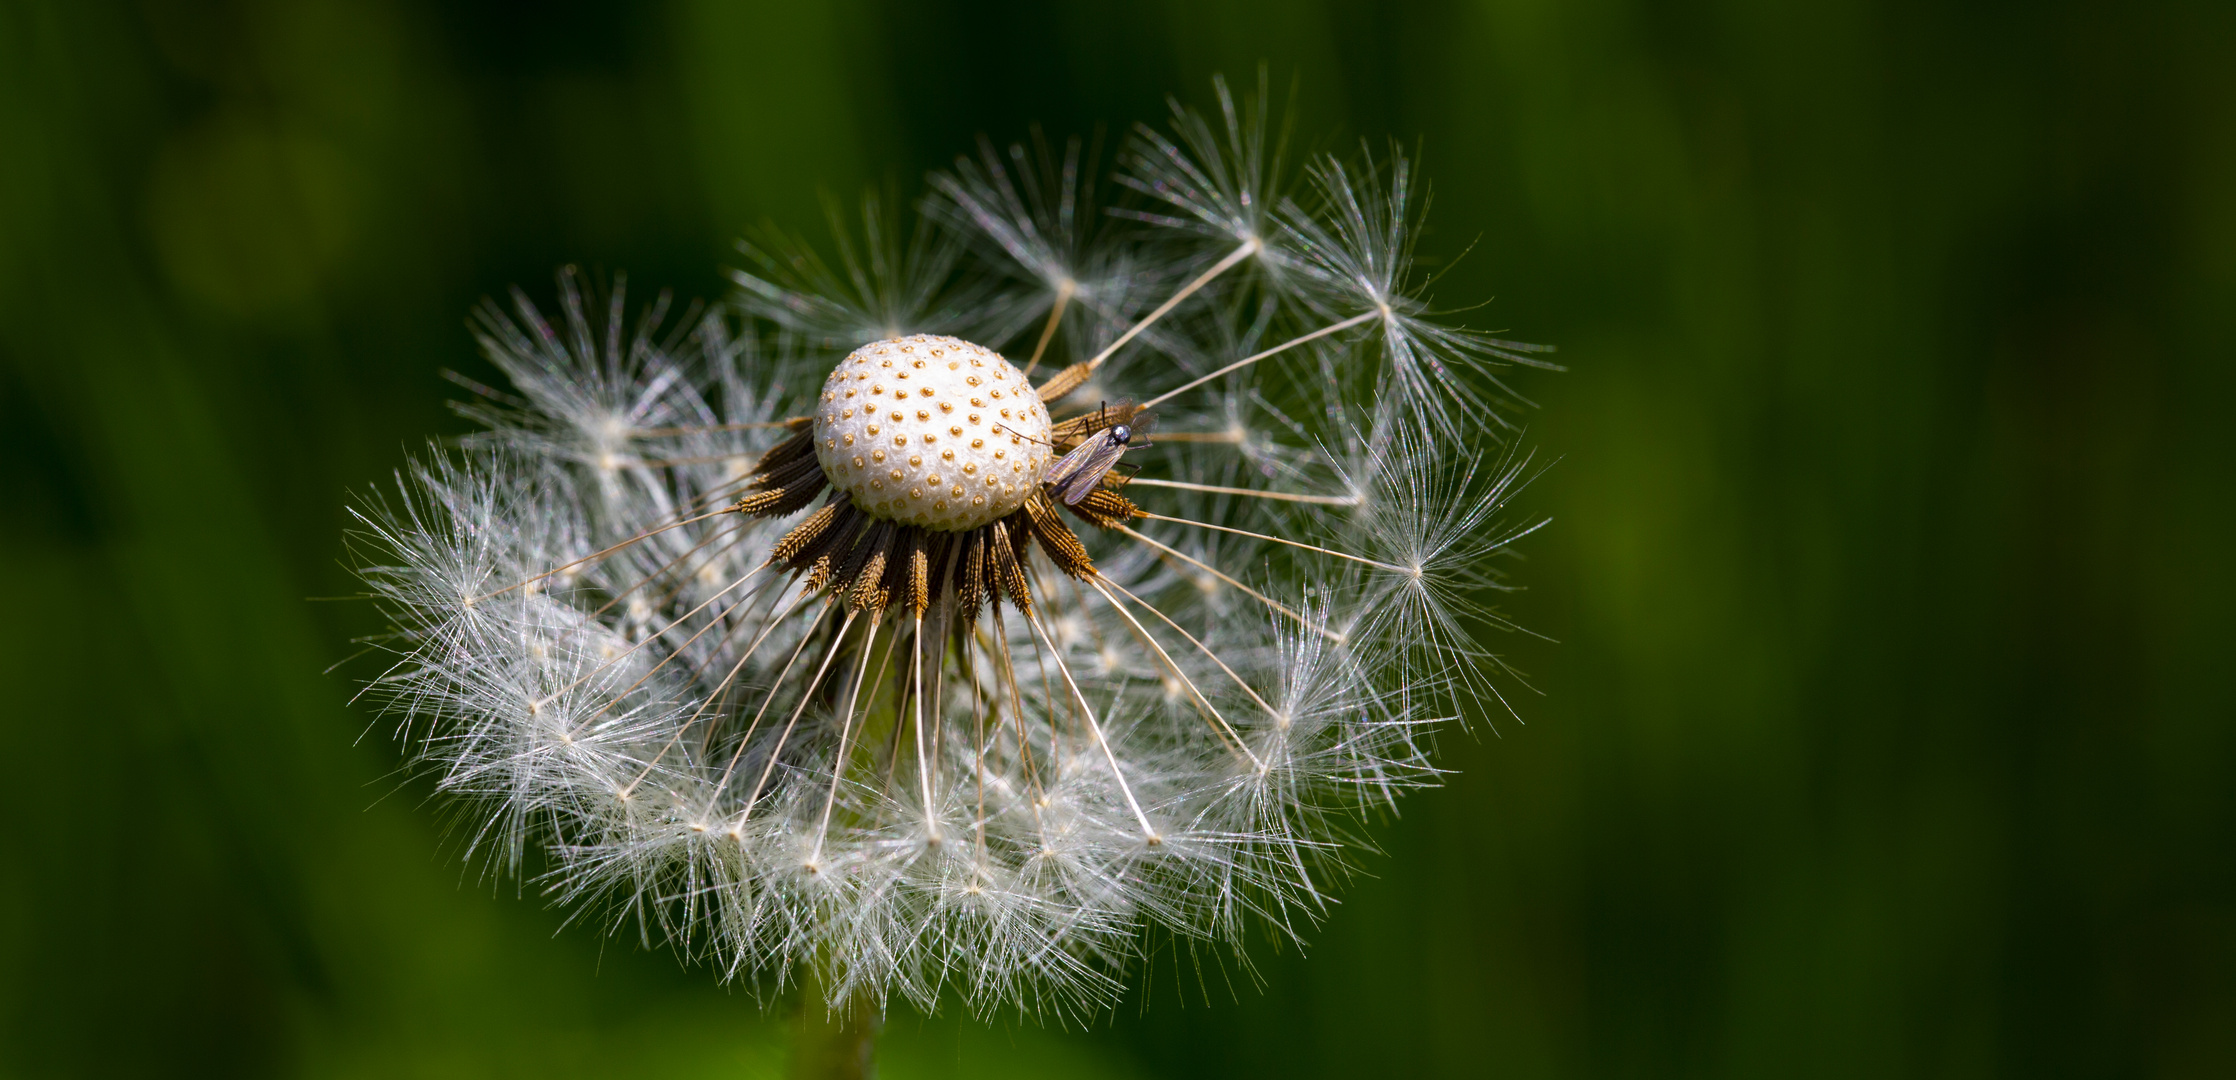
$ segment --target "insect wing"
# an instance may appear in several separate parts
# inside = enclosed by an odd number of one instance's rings
[[[1046,481],[1065,505],[1076,505],[1088,496],[1117,462],[1126,448],[1125,444],[1117,442],[1108,428],[1096,433],[1060,460],[1050,469]]]
[[[1052,465],[1043,480],[1061,497],[1067,494],[1099,447],[1109,441],[1105,433],[1097,432],[1086,437],[1082,442]],[[1072,504],[1076,501],[1065,497],[1066,504]]]

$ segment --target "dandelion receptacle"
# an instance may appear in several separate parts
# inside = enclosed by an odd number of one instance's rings
[[[908,228],[879,200],[837,228],[837,261],[778,234],[748,242],[732,299],[678,316],[664,295],[633,315],[621,281],[597,292],[564,270],[553,315],[522,294],[475,315],[481,346],[511,381],[460,406],[484,430],[411,466],[395,492],[360,507],[363,573],[393,620],[392,663],[371,685],[463,820],[470,850],[500,872],[533,872],[556,899],[614,929],[634,927],[755,986],[806,978],[835,1004],[959,996],[973,1007],[1076,1015],[1109,1007],[1146,933],[1236,943],[1256,926],[1299,938],[1324,914],[1366,812],[1436,778],[1431,735],[1511,684],[1484,633],[1509,628],[1481,599],[1506,586],[1501,560],[1531,525],[1502,516],[1529,469],[1510,425],[1525,403],[1500,380],[1510,365],[1543,365],[1542,351],[1438,319],[1411,264],[1420,193],[1402,153],[1311,159],[1293,174],[1259,97],[1238,103],[1221,84],[1209,115],[1176,106],[1169,127],[1134,131],[1107,177],[1081,141],[985,147],[936,177]]]

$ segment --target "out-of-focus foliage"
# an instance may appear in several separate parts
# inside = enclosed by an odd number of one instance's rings
[[[781,1060],[785,1020],[661,954],[571,928],[539,901],[464,879],[369,711],[346,705],[361,668],[322,675],[374,621],[339,567],[344,491],[371,487],[427,436],[458,432],[440,369],[488,377],[461,324],[471,302],[575,260],[713,298],[734,237],[765,216],[796,232],[819,224],[818,192],[916,176],[993,137],[1159,118],[1168,89],[1201,100],[1213,70],[1297,79],[1300,133],[1418,140],[1438,197],[1423,251],[1457,261],[1440,293],[1499,296],[1477,324],[1560,345],[1571,372],[1524,385],[1543,405],[1528,437],[1566,456],[1533,496],[1557,521],[1533,543],[1517,617],[1563,642],[1510,650],[1547,694],[1446,749],[1452,783],[1411,801],[1307,957],[1267,950],[1254,977],[1163,954],[1111,1025],[1075,1034],[894,1017],[888,1074],[2225,1075],[2236,1071],[2236,569],[2236,319],[2236,17],[2225,4],[1253,3],[990,5],[861,0],[642,5],[8,0],[0,9],[0,553],[12,577],[1,648],[0,1074],[737,1075]]]

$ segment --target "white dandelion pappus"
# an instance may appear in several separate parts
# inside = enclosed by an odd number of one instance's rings
[[[393,665],[376,681],[421,764],[463,811],[470,851],[510,873],[538,846],[553,896],[763,986],[811,973],[833,1006],[901,997],[928,1008],[952,990],[980,1013],[1008,1006],[1067,1017],[1110,1007],[1147,931],[1234,945],[1256,924],[1298,939],[1324,912],[1360,813],[1436,779],[1428,735],[1496,691],[1478,633],[1507,627],[1479,598],[1502,583],[1489,563],[1522,533],[1497,521],[1523,476],[1511,455],[1479,468],[1498,400],[1469,381],[1481,366],[1528,358],[1521,348],[1434,323],[1410,292],[1407,167],[1315,163],[1305,201],[1287,197],[1260,101],[1238,106],[1221,83],[1215,120],[1175,105],[1176,140],[1142,128],[1121,158],[1120,203],[1102,204],[1079,149],[986,151],[938,177],[913,241],[873,202],[864,243],[842,242],[836,269],[790,241],[751,248],[735,305],[671,321],[664,296],[629,328],[620,281],[594,312],[574,271],[562,272],[556,325],[523,295],[476,314],[481,347],[513,384],[462,407],[487,430],[401,475],[398,494],[360,512],[364,575],[396,625]],[[1155,416],[1154,445],[1117,434]]]

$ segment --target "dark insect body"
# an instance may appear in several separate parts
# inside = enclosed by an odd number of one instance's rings
[[[1093,430],[1074,448],[1051,466],[1043,481],[1055,497],[1067,506],[1077,506],[1100,486],[1105,476],[1117,465],[1124,452],[1131,447],[1149,445],[1145,438],[1152,418],[1132,408],[1130,402],[1122,402],[1116,411],[1127,418],[1126,422],[1093,424]],[[1105,409],[1096,414],[1097,421],[1106,421],[1111,410]]]

